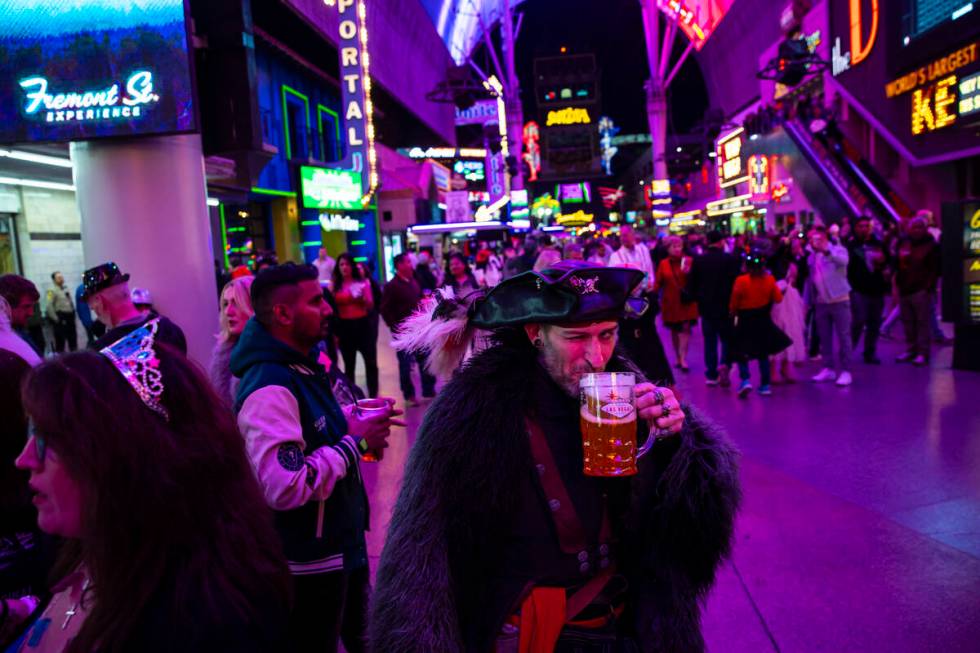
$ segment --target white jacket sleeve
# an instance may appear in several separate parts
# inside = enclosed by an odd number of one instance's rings
[[[304,455],[306,444],[302,436],[299,406],[295,397],[286,387],[272,385],[264,387],[250,394],[243,404],[238,414],[238,425],[245,439],[247,452],[268,504],[277,511],[298,508],[310,500],[322,500],[329,497],[337,481],[345,476],[350,467],[357,464],[357,445],[353,438],[346,434],[338,445],[320,447],[308,455]]]

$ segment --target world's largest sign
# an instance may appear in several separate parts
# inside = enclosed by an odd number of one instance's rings
[[[116,136],[130,136],[195,131],[196,115],[188,49],[184,0],[152,0],[135,4],[103,0],[68,2],[56,0],[0,0],[0,143],[82,140]]]

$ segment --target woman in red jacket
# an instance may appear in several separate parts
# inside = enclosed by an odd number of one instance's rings
[[[677,360],[676,367],[685,372],[689,371],[687,358],[691,329],[699,317],[696,302],[686,294],[687,277],[691,270],[692,258],[683,255],[683,242],[680,237],[672,236],[667,239],[668,257],[661,261],[656,271],[654,292],[660,291],[663,324],[670,329],[673,346]]]
[[[738,392],[740,397],[746,397],[753,389],[750,380],[749,361],[755,359],[759,362],[760,378],[759,395],[771,395],[769,357],[784,350],[792,344],[792,340],[772,322],[771,313],[772,304],[782,302],[783,296],[773,276],[766,267],[767,249],[753,247],[746,256],[747,272],[736,278],[730,301],[730,309],[735,318],[735,326],[732,342],[732,358],[737,362],[742,380]]]

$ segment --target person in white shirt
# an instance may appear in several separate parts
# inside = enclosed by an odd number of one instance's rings
[[[637,243],[636,235],[634,229],[629,226],[623,226],[620,231],[621,248],[611,255],[608,265],[612,267],[623,267],[641,270],[646,276],[644,282],[639,289],[647,292],[652,291],[654,284],[654,269],[651,257],[650,251],[645,245]]]
[[[327,254],[326,248],[321,247],[318,254],[318,258],[314,260],[313,265],[318,269],[318,279],[321,285],[331,286],[333,273],[336,263],[334,259]]]

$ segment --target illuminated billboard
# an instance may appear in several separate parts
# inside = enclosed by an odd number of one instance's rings
[[[453,165],[453,171],[463,176],[467,181],[478,182],[484,181],[486,177],[485,172],[485,162],[481,161],[472,161],[456,160]]]
[[[744,128],[739,128],[734,131],[718,139],[716,147],[716,158],[718,169],[718,179],[720,188],[725,188],[750,180],[743,162]]]
[[[928,18],[923,14],[910,23],[909,8],[943,8],[944,3],[913,0],[890,2],[868,0],[831,0],[829,4],[832,74],[829,78],[843,97],[904,157],[914,165],[927,165],[980,154],[980,144],[975,136],[980,77],[980,12],[972,10],[957,17]]]
[[[188,48],[184,0],[146,0],[142,2],[120,2],[112,0],[0,0],[0,143],[83,140],[106,137],[191,132],[197,127],[194,93]]]
[[[657,6],[663,13],[676,22],[678,26],[699,51],[707,41],[731,6],[734,0],[657,0]]]
[[[363,208],[362,202],[361,173],[347,170],[321,168],[309,166],[300,166],[300,172],[302,203],[303,208],[326,210],[355,210]]]

